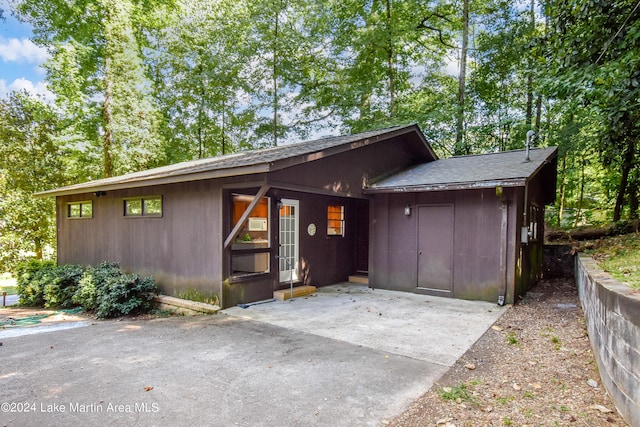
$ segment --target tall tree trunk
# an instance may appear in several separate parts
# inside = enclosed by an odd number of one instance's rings
[[[557,223],[558,227],[562,227],[562,219],[563,215],[565,198],[566,194],[566,155],[562,156],[560,176],[561,176],[560,188],[559,192],[560,192],[559,204],[557,212]]]
[[[395,83],[394,60],[393,41],[392,34],[393,28],[392,28],[391,5],[391,0],[385,0],[386,12],[387,45],[388,76],[389,86],[389,113],[390,117],[395,117]]]
[[[198,86],[199,90],[199,103],[198,107],[197,128],[198,150],[198,159],[202,159],[204,155],[204,142],[203,138],[204,116],[204,100],[206,96],[205,83],[203,80],[204,70],[202,63],[200,62],[198,65],[198,76],[200,81]],[[199,56],[204,55],[201,52]]]
[[[640,187],[639,183],[640,179],[636,170],[630,180],[628,188],[629,202],[629,219],[633,220],[639,218],[639,213],[640,203],[639,199],[640,193]]]
[[[464,124],[465,102],[466,80],[466,66],[469,32],[469,0],[463,0],[463,11],[462,22],[463,26],[462,39],[462,44],[460,57],[458,96],[456,135],[456,141],[454,149],[454,154],[457,155],[469,154],[469,148],[464,141]]]
[[[43,254],[42,241],[40,237],[36,237],[34,240],[36,256],[36,259],[41,260],[43,259]]]
[[[579,221],[582,214],[582,210],[584,197],[585,175],[585,165],[586,161],[585,161],[584,157],[580,159],[581,168],[581,172],[580,189],[578,203],[578,209],[574,219],[574,223],[573,226],[574,228],[578,226]]]
[[[113,95],[113,84],[110,66],[111,62],[108,49],[104,48],[106,52],[105,57],[105,97],[103,107],[103,115],[105,134],[104,132],[103,147],[103,173],[105,178],[113,176],[113,160],[111,151],[113,144],[113,113],[112,109]]]
[[[527,129],[531,127],[533,120],[533,76],[529,70],[529,74],[527,77],[527,91],[526,114],[526,123]]]
[[[542,95],[538,95],[536,102],[536,113],[535,118],[534,131],[536,135],[536,138],[539,138],[541,125],[542,103]]]
[[[225,114],[226,102],[223,98],[222,104],[222,108],[221,127],[221,154],[225,156],[225,148],[226,143],[225,138],[226,131]]]
[[[613,216],[613,221],[615,222],[620,220],[623,207],[624,207],[625,196],[628,190],[628,185],[630,173],[632,169],[635,149],[635,141],[630,140],[624,153],[621,172],[621,179],[618,187]]]
[[[527,92],[526,115],[526,121],[527,127],[531,127],[533,120],[533,101],[534,97],[533,90],[533,59],[530,54],[527,58],[528,69],[527,84]],[[530,36],[533,38],[535,27],[535,0],[531,0],[530,5]]]
[[[272,87],[273,93],[273,146],[278,146],[278,76],[277,72],[278,50],[279,24],[279,19],[280,7],[276,9],[274,30],[273,51]]]

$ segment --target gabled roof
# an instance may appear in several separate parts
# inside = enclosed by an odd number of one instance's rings
[[[488,154],[464,156],[456,156],[424,163],[407,169],[376,183],[371,184],[365,189],[365,193],[418,192],[481,188],[487,188],[499,186],[510,187],[525,186],[529,179],[534,176],[547,164],[553,161],[557,155],[557,147],[530,149],[530,161],[526,160],[525,150],[515,150]]]
[[[131,188],[155,185],[269,172],[357,148],[403,135],[410,135],[419,142],[418,146],[426,158],[437,159],[437,156],[425,139],[418,126],[414,125],[401,126],[349,135],[324,138],[263,149],[254,150],[210,158],[184,162],[134,173],[77,184],[43,192],[37,193],[39,197],[64,195]]]

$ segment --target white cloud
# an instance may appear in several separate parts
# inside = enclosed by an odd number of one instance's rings
[[[42,96],[45,101],[49,102],[53,102],[55,96],[52,92],[48,90],[46,82],[42,81],[38,82],[34,85],[34,83],[24,78],[19,78],[8,84],[4,79],[0,79],[0,97],[4,97],[9,93],[13,91],[19,91],[24,90],[34,96]]]
[[[0,57],[5,62],[26,63],[41,64],[48,59],[49,55],[46,49],[35,45],[32,41],[26,38],[19,39],[15,38],[6,39],[4,38],[0,38]]]

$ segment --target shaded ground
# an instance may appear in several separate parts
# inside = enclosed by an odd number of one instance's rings
[[[627,426],[617,413],[600,381],[573,280],[559,279],[539,282],[521,303],[511,308],[427,393],[415,402],[406,412],[388,424],[394,426],[579,426]]]

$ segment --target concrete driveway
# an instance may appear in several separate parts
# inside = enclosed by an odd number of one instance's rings
[[[370,289],[360,286],[340,285],[321,289],[315,296],[252,306],[248,309],[232,308],[217,316],[90,322],[84,327],[11,337],[0,335],[0,426],[65,425],[121,425],[298,426],[302,425],[359,426],[376,426],[400,413],[416,398],[426,391],[448,368],[505,311],[493,304],[461,301]]]

